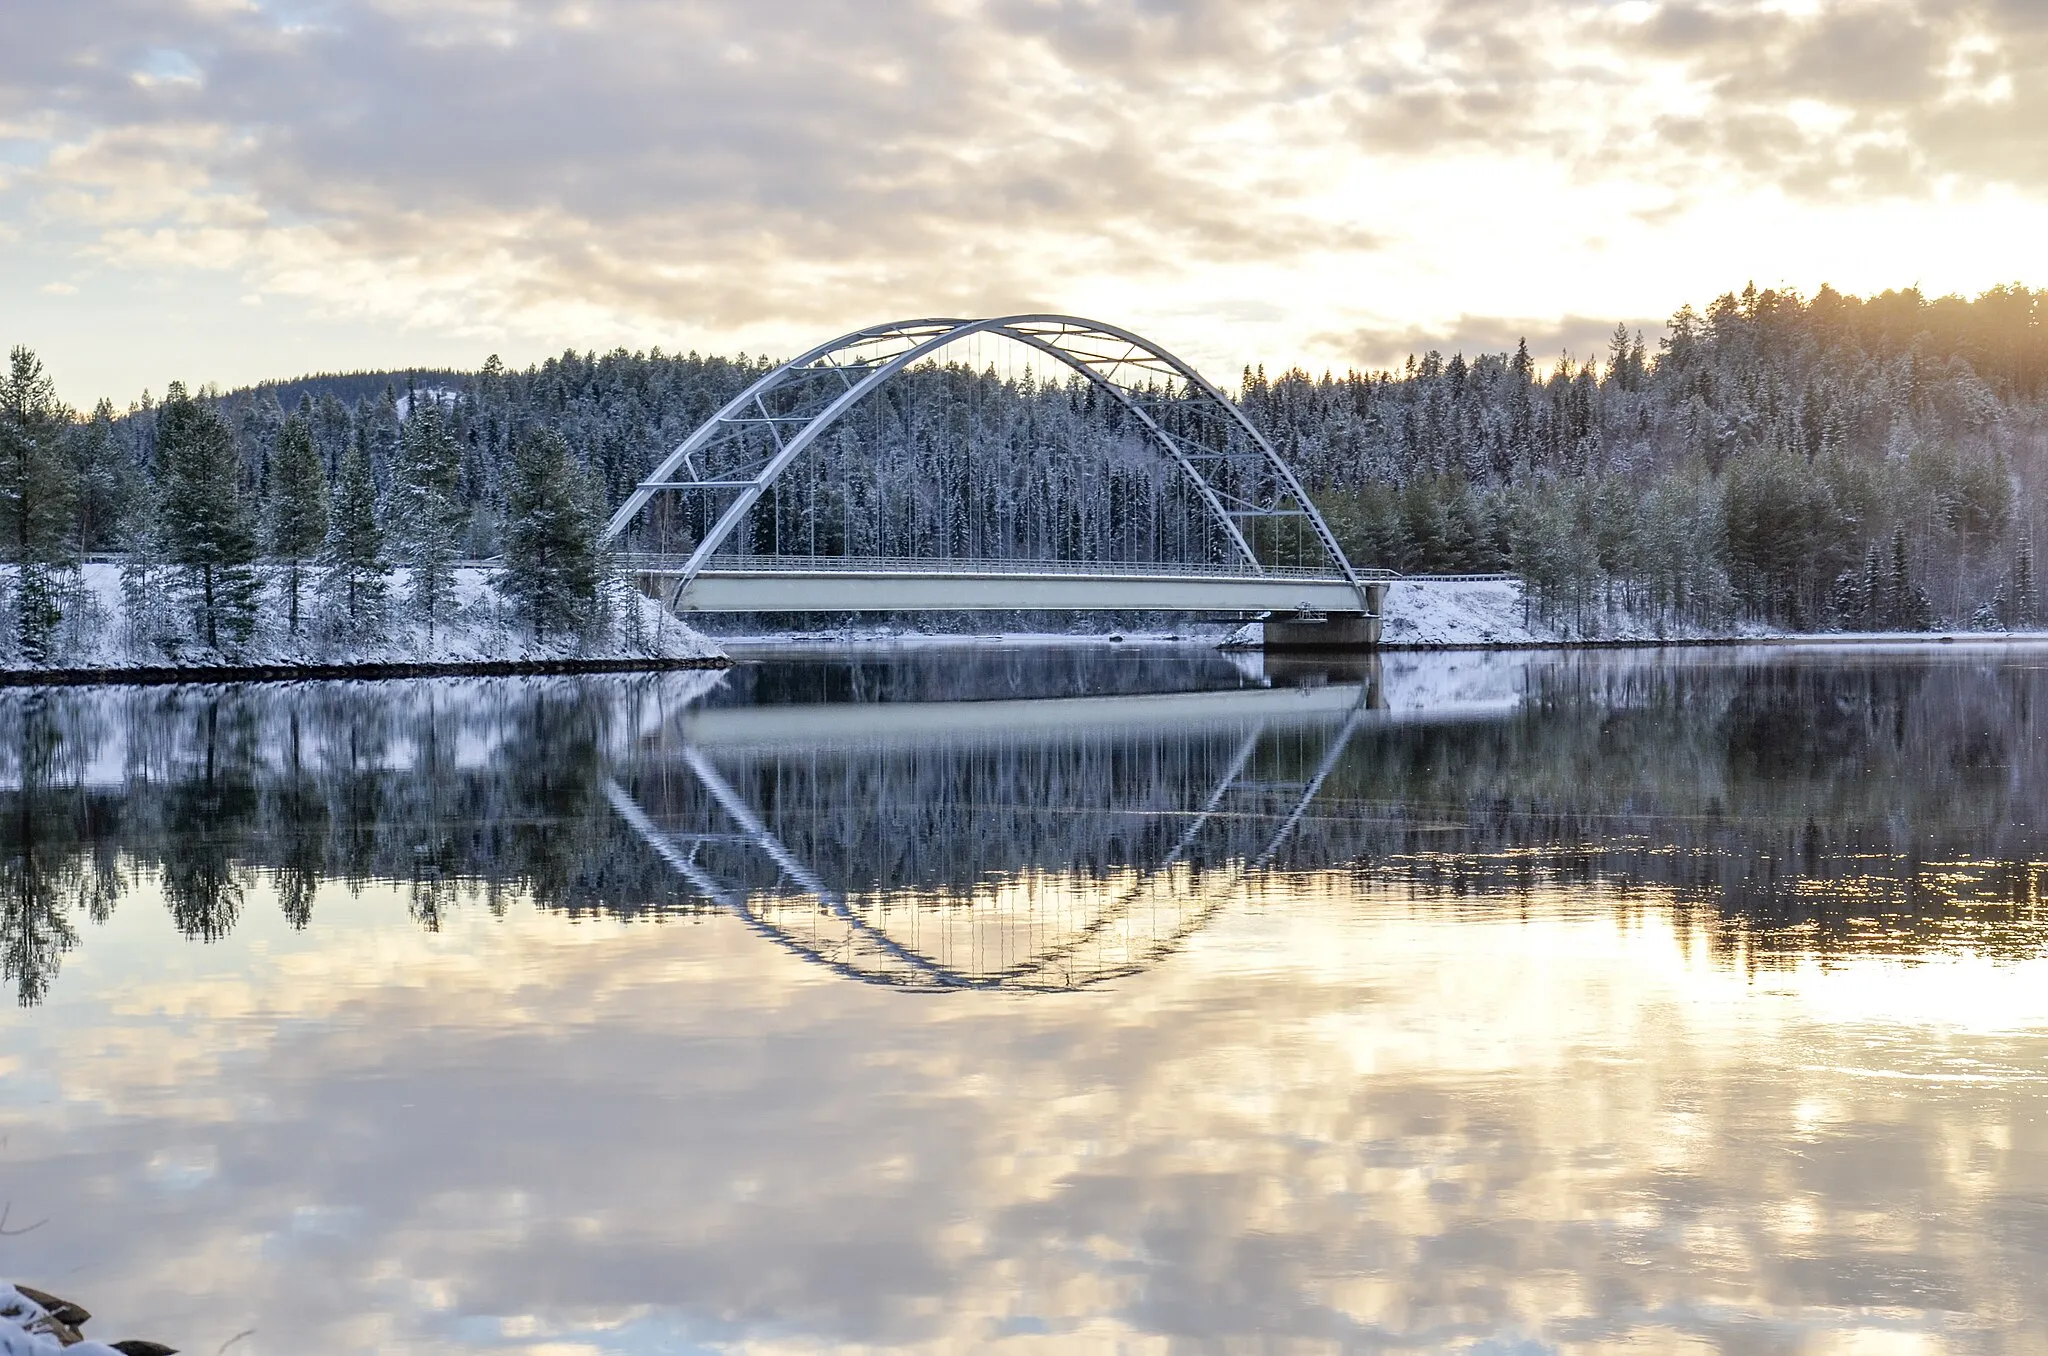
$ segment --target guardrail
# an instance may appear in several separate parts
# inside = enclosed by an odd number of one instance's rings
[[[1126,575],[1333,580],[1340,578],[1330,570],[1288,566],[1264,566],[1262,577],[1249,574],[1241,565],[1168,562],[1081,561],[915,557],[816,557],[751,555],[714,557],[706,568],[711,571],[782,572],[793,573],[878,571],[896,573]],[[1523,582],[1523,577],[1512,573],[1456,574],[1404,574],[1383,568],[1361,568],[1354,571],[1361,582],[1448,583]],[[618,552],[610,557],[620,568],[649,573],[679,573],[686,556],[678,554]],[[502,557],[457,559],[450,564],[456,568],[503,569]],[[81,563],[120,564],[128,558],[122,553],[90,553]]]
[[[1342,581],[1333,570],[1286,566],[1267,566],[1256,576],[1240,565],[1169,562],[1094,561],[955,558],[749,556],[714,556],[704,568],[707,573],[734,572],[796,574],[870,572],[921,574],[1018,574],[1105,577],[1128,576],[1162,576],[1208,578],[1264,578]],[[616,553],[613,558],[620,567],[644,573],[680,573],[686,557],[680,554]],[[1359,570],[1360,579],[1379,583],[1399,577],[1389,571]]]
[[[1491,582],[1523,582],[1523,576],[1509,573],[1492,573],[1488,574],[1415,574],[1390,576],[1393,581],[1407,583],[1468,583]]]

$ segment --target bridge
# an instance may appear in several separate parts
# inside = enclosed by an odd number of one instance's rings
[[[1157,611],[1268,616],[1268,644],[1376,645],[1389,571],[1356,569],[1288,464],[1238,407],[1187,363],[1145,338],[1116,326],[1072,316],[1035,314],[979,319],[933,318],[878,325],[837,337],[760,376],[677,445],[628,496],[603,530],[607,546],[629,547],[651,504],[678,503],[689,548],[674,552],[620,550],[621,557],[645,587],[682,613],[822,613],[948,611]],[[1007,341],[1075,372],[1116,407],[1185,481],[1209,529],[1198,559],[1180,562],[913,559],[741,554],[729,551],[754,509],[803,455],[889,380],[963,342],[983,338]]]

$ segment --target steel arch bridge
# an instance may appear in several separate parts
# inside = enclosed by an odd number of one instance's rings
[[[931,318],[878,325],[837,337],[764,374],[671,451],[622,503],[602,533],[606,545],[621,543],[659,495],[680,496],[704,527],[687,555],[628,554],[626,563],[686,611],[1142,610],[1309,613],[1376,619],[1389,571],[1357,571],[1287,463],[1237,406],[1185,361],[1130,330],[1070,315],[1034,314],[980,319]],[[976,335],[1011,340],[1076,372],[1116,404],[1185,478],[1213,528],[1213,559],[1180,564],[1050,561],[876,560],[854,557],[720,557],[753,509],[799,457],[889,379]],[[1268,559],[1291,528],[1297,559],[1292,565]]]

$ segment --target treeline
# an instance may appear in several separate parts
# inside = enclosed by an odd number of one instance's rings
[[[1532,609],[1566,630],[1597,631],[1618,614],[1695,630],[1748,621],[1801,628],[2027,627],[2041,623],[2034,564],[2048,442],[2048,292],[2003,286],[1972,300],[1900,291],[1862,300],[1824,288],[1812,298],[1754,287],[1678,313],[1655,346],[1619,326],[1604,356],[1541,365],[1529,352],[1416,357],[1397,372],[1244,374],[1240,403],[1298,471],[1358,564],[1418,572],[1513,572],[1529,580]],[[492,359],[477,373],[351,374],[167,398],[78,418],[12,392],[41,390],[34,375],[11,377],[7,427],[42,417],[66,450],[38,474],[9,454],[9,485],[34,500],[40,473],[73,487],[6,542],[17,562],[118,550],[165,562],[184,610],[235,627],[252,605],[244,574],[230,579],[225,614],[207,571],[211,555],[273,562],[266,605],[295,627],[300,586],[311,578],[321,626],[351,628],[388,602],[431,624],[442,604],[445,564],[459,557],[566,562],[530,591],[535,626],[569,626],[586,602],[594,526],[668,450],[772,363],[669,353],[567,354],[518,372]],[[934,365],[904,374],[823,437],[754,512],[731,548],[758,553],[1145,560],[1221,558],[1182,476],[1080,377]],[[175,503],[187,464],[261,508],[205,525],[202,550]],[[48,618],[38,581],[23,577],[23,647]],[[634,543],[672,548],[692,542],[654,512]],[[377,565],[397,564],[410,581],[395,601],[379,595]],[[209,449],[195,463],[183,450],[197,436]]]
[[[1304,475],[1357,559],[1415,572],[1512,570],[1529,579],[1539,608],[1553,621],[1591,623],[1612,605],[1698,627],[1745,619],[1798,628],[1917,629],[1936,624],[2026,627],[2041,622],[2033,561],[2048,454],[2048,292],[1999,287],[1971,301],[1894,291],[1865,301],[1824,288],[1812,298],[1752,287],[1676,315],[1656,350],[1618,326],[1603,360],[1560,359],[1546,374],[1527,353],[1413,358],[1402,372],[1332,376],[1246,374],[1244,404]]]
[[[312,635],[358,649],[399,624],[422,626],[429,641],[456,611],[457,567],[468,546],[473,511],[465,483],[463,446],[436,403],[425,402],[381,437],[344,414],[345,439],[334,446],[332,397],[317,404],[308,396],[268,425],[249,417],[263,405],[231,402],[172,383],[161,403],[148,401],[120,416],[106,400],[84,417],[65,407],[33,351],[16,346],[0,379],[0,512],[9,649],[31,664],[67,651],[65,626],[106,620],[80,571],[100,554],[118,559],[125,624],[164,657],[176,659],[186,643],[229,657],[245,650],[261,630],[287,645]],[[495,582],[526,627],[539,636],[586,630],[603,616],[603,564],[597,543],[603,493],[557,430],[536,424],[522,430],[502,468]]]

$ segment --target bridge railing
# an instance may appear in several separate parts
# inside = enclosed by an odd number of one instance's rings
[[[1523,582],[1523,576],[1511,573],[1477,573],[1473,574],[1388,574],[1390,578],[1403,583],[1447,583],[1458,584],[1496,582]]]
[[[1240,562],[1205,563],[906,557],[719,555],[706,562],[706,572],[818,573],[861,572],[967,575],[1049,575],[1103,577],[1173,577],[1309,579],[1327,581],[1342,579],[1333,570],[1283,566],[1266,566],[1263,576],[1253,576]],[[628,571],[653,574],[681,574],[688,556],[680,553],[616,553],[614,561]],[[1376,581],[1400,578],[1394,571],[1358,570],[1359,577]]]

